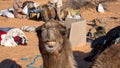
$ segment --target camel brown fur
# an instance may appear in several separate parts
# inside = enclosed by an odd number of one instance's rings
[[[120,66],[120,44],[116,44],[118,45],[114,45],[110,47],[103,52],[98,56],[96,60],[95,60],[90,68],[119,68]]]
[[[42,15],[43,20],[47,22],[48,21],[52,19],[56,19],[56,13],[57,13],[55,8],[56,7],[52,6],[53,5],[49,3],[47,4],[46,4],[42,6],[43,12],[43,17]],[[40,7],[40,9],[41,9],[41,8]]]
[[[43,68],[76,68],[76,66],[77,66],[73,56],[73,52],[72,52],[70,43],[68,39],[67,39],[65,35],[66,35],[66,27],[62,24],[64,23],[60,23],[55,21],[52,21],[48,22],[37,28],[36,30],[39,42],[39,49],[43,58]]]

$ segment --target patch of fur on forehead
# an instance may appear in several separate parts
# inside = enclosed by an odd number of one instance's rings
[[[67,30],[65,25],[64,24],[64,23],[57,21],[50,21],[43,24],[43,25],[38,27],[37,29],[36,27],[36,32],[39,33],[43,32],[42,31],[42,30],[47,29],[54,28],[58,30],[59,30],[59,31],[63,36],[67,34]]]
[[[41,29],[44,28],[57,28],[61,29],[62,28],[66,29],[66,25],[65,27],[64,23],[57,21],[50,21],[48,22],[47,22],[37,28],[36,27],[36,31]]]
[[[62,35],[66,33],[64,32],[67,32],[66,25],[65,27],[64,23],[57,21],[50,21],[46,23],[44,27],[49,29],[50,28],[54,28],[59,30],[61,34],[62,32]]]
[[[57,21],[48,21],[47,23],[46,21],[45,27],[52,27],[50,26],[55,27],[61,26],[62,28],[66,28],[64,24],[64,23]]]

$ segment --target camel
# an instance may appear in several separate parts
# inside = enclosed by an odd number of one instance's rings
[[[119,63],[120,59],[120,54],[119,56],[120,52],[119,50],[120,46],[119,45],[112,45],[117,43],[118,44],[119,44],[120,38],[119,39],[120,33],[120,26],[116,26],[118,27],[115,27],[108,31],[106,35],[98,38],[93,41],[92,48],[93,48],[91,52],[89,53],[88,57],[85,58],[86,61],[90,61],[93,62],[92,66],[89,67],[92,68],[119,68],[120,64],[119,65],[120,61]]]
[[[43,68],[77,68],[77,64],[74,59],[73,54],[70,43],[67,37],[66,36],[66,28],[63,23],[61,23],[57,21],[50,21],[37,28],[36,29],[37,35],[39,42],[39,49],[41,54],[43,58]]]
[[[97,57],[95,61],[93,61],[92,66],[91,64],[90,68],[119,68],[120,66],[120,44],[115,45],[111,46],[103,52]]]

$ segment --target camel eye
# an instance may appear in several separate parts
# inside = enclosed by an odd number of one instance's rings
[[[42,31],[47,30],[44,28],[39,29]]]
[[[43,29],[45,30],[42,30],[42,33],[41,35],[44,39],[47,35],[47,30]]]

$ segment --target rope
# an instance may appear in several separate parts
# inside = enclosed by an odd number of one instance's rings
[[[32,66],[36,61],[40,56],[41,58],[41,55],[39,54],[35,56],[32,62],[27,65],[26,64],[27,68],[43,68],[43,66],[41,64],[40,67]],[[28,60],[28,58],[21,58],[21,60]]]
[[[39,57],[41,57],[40,53],[39,55],[36,55],[32,62],[27,65],[28,68],[38,68],[34,66],[32,66],[36,61]],[[42,65],[40,65],[40,68],[42,68]]]

